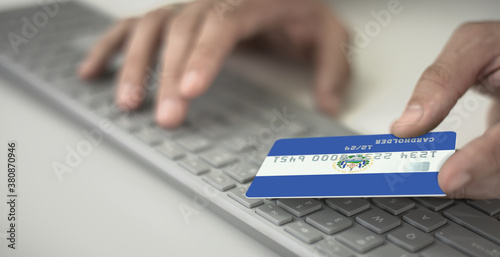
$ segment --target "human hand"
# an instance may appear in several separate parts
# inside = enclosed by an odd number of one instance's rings
[[[492,95],[494,101],[489,118],[489,128],[483,135],[469,143],[450,157],[441,168],[438,177],[439,184],[448,197],[459,198],[500,198],[500,22],[476,22],[464,24],[457,29],[434,63],[426,69],[419,80],[403,114],[392,126],[392,133],[399,137],[411,137],[421,135],[435,128],[448,114],[459,98],[469,89],[474,87],[481,91]]]
[[[164,55],[160,59],[162,64],[156,108],[156,120],[162,127],[173,127],[181,124],[187,114],[189,101],[205,92],[217,74],[225,58],[239,42],[257,38],[292,56],[304,57],[315,65],[314,91],[319,107],[323,110],[332,114],[338,112],[349,71],[347,62],[338,46],[347,40],[347,34],[340,23],[322,1],[314,0],[234,0],[220,1],[231,8],[225,11],[221,18],[221,10],[214,7],[216,2],[208,0],[170,6],[152,11],[140,18],[123,20],[114,25],[91,50],[79,71],[80,77],[88,79],[98,76],[112,56],[125,45],[125,60],[119,75],[116,99],[118,106],[125,110],[133,110],[140,106],[145,94],[144,78],[147,74],[147,68],[152,62],[161,45],[165,45]]]

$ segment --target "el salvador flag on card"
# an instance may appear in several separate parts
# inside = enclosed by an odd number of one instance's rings
[[[250,198],[288,198],[311,197],[315,198],[330,197],[345,197],[424,196],[446,196],[438,184],[437,178],[439,170],[446,160],[455,152],[456,132],[432,132],[421,136],[410,138],[398,138],[390,134],[311,138],[297,138],[277,140],[264,161],[246,194]]]

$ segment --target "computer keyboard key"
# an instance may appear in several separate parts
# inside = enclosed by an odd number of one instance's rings
[[[184,151],[181,150],[180,147],[173,142],[169,141],[165,141],[155,147],[157,150],[168,158],[173,160],[177,160],[185,155]]]
[[[268,148],[264,148],[264,150],[259,150],[255,148],[251,148],[251,149],[244,153],[245,156],[247,160],[255,164],[261,166],[267,156],[267,154],[269,151],[269,149]]]
[[[355,220],[362,225],[379,234],[384,233],[400,225],[402,221],[397,217],[393,216],[381,210],[373,209],[357,216]]]
[[[322,234],[316,229],[303,221],[297,221],[286,225],[284,229],[288,232],[306,243],[310,244],[322,239]]]
[[[411,252],[415,252],[425,247],[433,242],[433,237],[417,229],[410,226],[404,226],[390,232],[387,236],[388,239],[397,245]]]
[[[307,216],[305,221],[310,224],[325,233],[331,235],[347,228],[352,225],[352,221],[339,213],[333,210],[329,209],[325,209]]]
[[[415,210],[408,213],[403,216],[403,220],[407,222],[413,226],[423,231],[428,233],[446,224],[447,220],[440,214],[436,212],[432,212],[424,208],[419,209]]]
[[[196,133],[192,126],[187,122],[178,127],[172,128],[163,128],[159,127],[157,128],[160,133],[164,136],[171,139],[177,139],[183,136],[184,136]],[[153,120],[152,125],[155,125],[155,122]]]
[[[144,142],[149,145],[156,145],[162,142],[162,137],[155,133],[155,131],[151,129],[145,128],[142,129],[135,133],[135,136]]]
[[[340,233],[336,236],[336,240],[342,243],[352,249],[360,253],[364,253],[384,243],[384,238],[360,226],[357,226],[350,229],[344,231]]]
[[[190,172],[195,175],[200,175],[210,171],[210,167],[205,162],[198,158],[193,156],[190,156],[181,160],[178,164],[185,168]]]
[[[374,198],[372,201],[375,205],[386,211],[394,215],[398,215],[408,210],[412,209],[415,205],[413,201],[408,198],[400,198],[392,197],[394,198],[388,197],[384,197],[380,198]]]
[[[228,176],[217,170],[214,170],[207,174],[202,177],[202,179],[220,191],[226,191],[236,186],[236,183]]]
[[[288,136],[292,137],[296,137],[301,136],[307,133],[309,129],[301,124],[300,122],[290,122],[292,123],[288,124],[285,130],[285,134]]]
[[[322,206],[320,201],[314,199],[302,198],[288,198],[284,199],[278,199],[277,201],[277,205],[281,207],[294,215],[294,216],[301,217],[320,209],[321,209]]]
[[[258,171],[258,170],[257,166],[246,161],[241,161],[234,163],[227,166],[223,168],[223,172],[242,184],[249,182],[254,179]]]
[[[230,127],[232,127],[230,123],[226,125],[227,121],[224,117],[217,115],[216,116],[208,117],[203,120],[197,120],[198,123],[196,125],[200,130],[201,133],[208,138],[217,141],[221,140],[229,135],[231,131]]]
[[[463,227],[454,224],[450,224],[450,225],[440,230],[435,233],[435,237],[439,240],[452,247],[470,256],[485,257],[499,256],[500,252],[500,246],[486,239],[481,237],[475,233]],[[447,253],[446,256],[452,256]]]
[[[500,222],[494,218],[490,217],[483,213],[471,207],[464,204],[460,204],[452,207],[444,211],[443,214],[446,218],[448,218],[461,225],[477,233],[500,245]]]
[[[235,151],[240,152],[244,151],[254,146],[255,145],[250,144],[250,142],[243,137],[241,136],[235,136],[222,140],[223,144],[229,148]]]
[[[133,132],[137,131],[141,128],[141,124],[139,124],[132,120],[127,117],[129,115],[124,115],[116,120],[116,124],[120,127],[124,129],[129,132]]]
[[[369,208],[370,204],[367,200],[359,198],[332,198],[325,201],[326,205],[339,212],[347,216],[352,216],[365,210]]]
[[[196,135],[191,135],[183,137],[177,140],[177,142],[188,150],[192,152],[198,152],[205,149],[209,148],[212,145],[210,141],[202,136],[198,135],[194,134]]]
[[[114,103],[109,103],[111,104],[103,104],[98,106],[96,110],[95,108],[95,113],[99,116],[104,118],[115,119],[119,117],[121,115],[123,115],[123,112],[116,107]]]
[[[499,213],[500,213],[500,199],[491,199],[487,200],[467,200],[467,203],[477,209],[489,215],[489,216],[493,216]]]
[[[458,251],[455,249],[441,242],[436,240],[433,244],[425,248],[421,251],[419,252],[421,257],[441,257],[445,256],[462,257],[467,257],[463,253]]]
[[[214,148],[206,151],[199,155],[211,165],[217,168],[219,168],[223,166],[231,163],[237,161],[237,159],[235,155],[227,151],[220,148]]]
[[[410,253],[393,244],[389,243],[376,248],[368,253],[368,257],[388,257],[392,256],[403,257],[417,257],[420,255],[416,254]]]
[[[231,198],[235,200],[247,208],[253,208],[260,205],[264,203],[265,202],[261,199],[247,198],[246,196],[247,188],[243,187],[238,187],[230,190],[228,194]]]
[[[272,203],[268,203],[261,206],[256,209],[256,213],[268,220],[276,225],[280,226],[287,223],[292,221],[293,220],[293,216],[289,213],[281,208]]]
[[[414,200],[425,207],[426,207],[434,211],[440,211],[454,203],[454,199],[440,198],[414,198]]]
[[[316,257],[355,257],[355,254],[350,250],[344,246],[342,245],[334,239],[330,237],[326,237],[325,239],[318,242],[314,248],[313,256]]]

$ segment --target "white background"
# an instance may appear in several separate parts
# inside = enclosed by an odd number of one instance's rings
[[[83,137],[80,131],[84,128],[33,95],[0,78],[0,141],[3,148],[0,152],[4,156],[7,140],[17,140],[19,157],[19,204],[18,209],[19,227],[17,252],[7,251],[4,231],[6,231],[5,172],[0,173],[0,256],[244,256],[272,256],[274,253],[208,210],[203,210],[186,224],[178,208],[184,204],[192,205],[193,196],[184,194],[177,190],[167,178],[161,178],[111,144],[105,143],[96,148],[73,173],[68,175],[59,183],[50,166],[51,162],[64,160],[67,146],[74,147]],[[388,26],[354,57],[353,67],[355,72],[351,92],[352,103],[341,118],[342,122],[360,133],[387,133],[389,125],[401,112],[421,72],[431,63],[455,28],[464,21],[479,19],[498,19],[499,1],[412,1],[402,0],[403,12],[394,17]],[[285,88],[306,89],[308,72],[290,72],[291,68],[271,62],[264,63],[258,58],[242,60],[235,57],[234,66],[244,66],[247,74],[262,81],[279,91]],[[470,94],[463,111],[455,113],[462,122],[458,128],[458,145],[461,146],[484,131],[487,99]],[[374,19],[369,12],[385,9],[388,1],[337,1],[333,4],[349,29],[361,28]],[[117,16],[124,16],[141,13],[169,1],[162,0],[122,1],[115,0],[103,1],[93,0],[92,3]],[[288,95],[310,106],[307,90],[289,90]],[[5,8],[35,1],[2,0],[0,7]],[[442,129],[452,129],[452,123],[445,123]],[[5,167],[4,157],[0,157],[1,167]]]

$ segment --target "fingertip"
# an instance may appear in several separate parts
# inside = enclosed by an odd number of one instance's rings
[[[82,62],[82,63],[78,68],[77,73],[80,78],[85,79],[89,79],[93,77],[95,72],[94,73],[94,68],[91,62],[87,60],[87,61]]]
[[[415,131],[415,125],[405,125],[397,124],[397,120],[392,123],[390,130],[393,135],[400,138],[404,138],[417,136],[420,134]]]
[[[391,126],[391,131],[395,136],[404,138],[408,137],[419,136],[427,131],[422,131],[422,122],[424,115],[424,108],[420,105],[416,104],[412,104],[407,107],[403,113],[400,118],[393,122]]]
[[[159,125],[164,128],[172,128],[181,125],[184,120],[187,113],[188,108],[187,104],[184,100],[180,99],[172,98],[167,98],[162,101],[158,106],[156,113],[156,120]]]
[[[438,175],[438,181],[439,185],[443,191],[444,192],[448,195],[450,195],[454,197],[454,198],[461,197],[466,197],[463,192],[467,184],[471,181],[471,177],[470,174],[466,173],[459,173],[452,176],[448,175],[447,177],[446,175],[439,177]]]
[[[323,96],[318,96],[319,99],[317,100],[318,106],[319,109],[323,112],[329,115],[334,117],[338,117],[340,114],[342,110],[343,102],[341,98],[336,96],[327,98]]]
[[[129,101],[128,100],[128,99],[117,98],[116,101],[117,106],[122,110],[125,111],[130,111],[134,110],[138,108],[140,104]]]
[[[181,95],[189,99],[194,98],[202,94],[204,90],[203,80],[202,77],[199,72],[193,71],[188,71],[183,77],[181,81],[180,87],[180,91]]]
[[[145,93],[143,88],[139,85],[135,85],[128,82],[126,82],[119,85],[117,94],[116,98],[117,104],[122,110],[128,111],[133,110],[138,108],[142,102],[144,98]]]
[[[448,195],[458,196],[462,196],[464,191],[465,186],[471,182],[472,177],[469,171],[471,170],[470,163],[470,158],[466,156],[463,156],[469,154],[462,151],[460,154],[456,153],[451,156],[444,164],[441,168],[438,174],[438,181],[439,185],[444,192]]]

